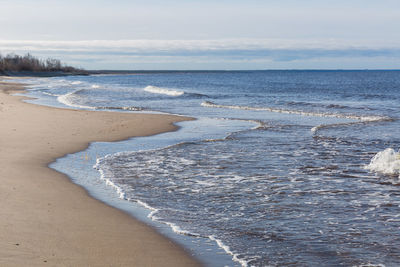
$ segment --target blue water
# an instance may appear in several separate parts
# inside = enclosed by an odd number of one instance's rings
[[[130,112],[156,112],[177,114],[195,117],[197,121],[182,123],[180,131],[144,138],[138,138],[114,144],[94,143],[87,151],[58,160],[53,167],[67,173],[87,189],[108,185],[109,190],[100,191],[96,197],[121,198],[127,206],[140,204],[148,209],[150,219],[164,224],[193,243],[210,243],[210,249],[201,245],[192,247],[193,253],[208,265],[277,266],[348,266],[375,265],[400,266],[400,157],[398,151],[400,147],[400,71],[239,71],[233,72],[171,72],[34,79],[29,94],[36,98],[35,103],[63,107]]]

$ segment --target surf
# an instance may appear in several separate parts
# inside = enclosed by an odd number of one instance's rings
[[[238,110],[261,111],[265,111],[275,113],[290,114],[303,116],[316,117],[321,117],[354,120],[350,122],[330,124],[323,124],[315,126],[311,128],[311,132],[314,133],[324,128],[332,127],[347,126],[355,124],[364,123],[378,122],[385,121],[391,121],[392,118],[384,116],[358,115],[347,114],[335,113],[313,112],[304,111],[279,108],[265,107],[239,106],[241,105],[222,105],[214,103],[210,101],[205,101],[201,103],[201,106],[209,108],[237,109]]]
[[[372,158],[370,162],[365,168],[366,169],[374,172],[381,173],[385,175],[396,176],[400,179],[400,151],[396,151],[392,148],[388,148],[384,150],[379,152]]]
[[[159,94],[171,96],[181,96],[185,94],[185,92],[183,91],[174,90],[162,88],[154,86],[148,86],[144,88],[144,91],[155,94]]]

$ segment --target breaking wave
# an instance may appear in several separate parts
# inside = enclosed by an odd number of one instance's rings
[[[73,85],[79,85],[83,83],[80,81],[75,81],[70,83]]]
[[[387,175],[398,175],[400,179],[400,151],[396,152],[393,148],[388,148],[384,150],[377,153],[371,160],[370,164],[366,166],[365,165],[365,169]]]
[[[140,107],[130,106],[123,107],[113,106],[90,106],[82,104],[79,104],[80,100],[82,99],[79,95],[83,93],[86,89],[81,89],[62,95],[56,95],[52,94],[50,95],[57,96],[57,100],[61,103],[67,106],[72,107],[83,109],[102,110],[111,110],[130,111],[141,111],[144,109]]]
[[[214,108],[237,109],[242,110],[261,111],[265,111],[277,113],[290,114],[305,116],[321,117],[345,119],[356,120],[356,122],[343,123],[331,124],[326,124],[315,126],[310,130],[314,133],[323,128],[341,126],[346,125],[350,125],[358,123],[363,123],[385,121],[391,121],[393,118],[383,116],[353,115],[334,113],[311,112],[296,110],[283,109],[279,108],[263,107],[240,106],[238,105],[222,105],[216,104],[210,101],[205,101],[200,104],[204,107]]]
[[[337,118],[352,119],[362,121],[379,121],[385,119],[389,119],[388,117],[376,116],[367,116],[349,115],[333,113],[308,112],[304,111],[275,108],[267,107],[252,107],[248,106],[228,105],[222,105],[216,104],[210,101],[205,101],[200,104],[204,107],[218,108],[237,109],[243,110],[262,111],[274,112],[276,113],[293,114],[306,116],[323,117]]]
[[[45,91],[40,91],[42,94],[52,96],[58,97],[62,95],[56,94],[55,94]]]
[[[131,111],[142,111],[143,109],[144,108],[138,107],[133,107],[135,106],[127,107],[119,107],[107,106],[104,106],[100,107],[95,107],[96,110],[114,110]]]
[[[83,92],[86,89],[80,89],[75,91],[74,91],[57,97],[57,101],[67,106],[79,108],[88,109],[95,109],[95,107],[91,106],[84,105],[78,104],[79,100],[80,99],[79,94]]]
[[[185,92],[183,91],[173,90],[162,88],[161,88],[154,86],[148,86],[144,88],[144,91],[151,93],[157,94],[161,94],[171,96],[182,96]]]

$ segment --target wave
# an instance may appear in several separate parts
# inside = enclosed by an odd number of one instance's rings
[[[63,95],[58,94],[54,94],[49,92],[44,91],[40,91],[41,93],[46,95],[58,97]]]
[[[113,110],[132,111],[141,111],[144,109],[140,107],[129,106],[125,107],[109,106],[92,106],[77,104],[76,102],[80,99],[79,94],[81,94],[87,90],[88,89],[80,89],[63,95],[57,95],[49,93],[44,92],[42,93],[47,94],[53,96],[57,96],[57,100],[61,103],[67,106],[72,107],[83,109],[102,110]]]
[[[93,109],[100,110],[115,110],[132,111],[143,111],[144,109],[140,107],[136,107],[132,106],[128,107],[120,107],[106,106],[102,106],[100,107],[96,107]]]
[[[359,123],[364,123],[386,121],[390,121],[394,119],[385,116],[353,115],[334,113],[310,112],[295,110],[283,109],[279,108],[263,107],[256,107],[233,105],[222,105],[216,104],[210,101],[205,101],[201,103],[201,106],[206,107],[214,108],[237,109],[242,110],[261,111],[265,111],[277,113],[290,114],[305,116],[322,117],[347,119],[356,120],[356,122],[343,123],[331,124],[324,124],[313,127],[311,130],[314,133],[323,128],[331,127],[335,127],[354,124]]]
[[[299,101],[290,101],[286,103],[290,106],[303,106],[320,107],[331,108],[342,109],[349,108],[351,107],[337,104],[330,104],[314,103]]]
[[[165,224],[169,226],[172,230],[174,232],[178,234],[187,236],[196,237],[201,237],[201,235],[184,230],[177,225],[173,223],[165,221],[161,221],[157,219],[154,219],[154,221],[157,221]]]
[[[185,92],[183,91],[173,90],[162,88],[161,88],[154,86],[148,86],[144,88],[144,91],[151,93],[157,94],[161,94],[171,96],[182,96]]]
[[[96,107],[77,104],[76,103],[79,97],[78,95],[86,89],[80,89],[57,97],[57,101],[67,106],[79,108],[88,109],[96,109],[94,108]]]
[[[158,222],[169,226],[174,233],[187,236],[196,237],[200,237],[207,238],[213,241],[229,255],[232,256],[232,260],[238,262],[241,266],[246,267],[248,266],[248,261],[239,258],[239,254],[236,254],[231,251],[230,247],[226,245],[219,239],[212,235],[208,236],[203,236],[197,233],[191,232],[183,229],[176,224],[171,222],[165,221],[155,215],[160,211],[160,210],[151,206],[145,202],[138,199],[127,198],[123,188],[118,185],[112,181],[112,178],[108,178],[105,170],[100,167],[104,165],[104,160],[110,158],[127,153],[132,153],[130,152],[119,152],[119,153],[107,155],[105,157],[97,159],[95,165],[92,167],[100,172],[100,179],[104,181],[106,185],[112,187],[117,193],[119,198],[125,200],[129,201],[134,202],[150,211],[147,216],[150,220]]]
[[[286,103],[286,104],[290,106],[303,106],[319,108],[336,109],[347,109],[366,110],[373,110],[372,108],[364,106],[357,107],[353,106],[348,106],[339,104],[327,103],[306,102],[300,101],[290,101]]]
[[[392,121],[393,121],[393,119],[388,117],[381,117],[377,116],[376,119],[364,120],[362,120],[354,122],[341,123],[325,124],[318,125],[312,128],[311,131],[311,132],[315,133],[320,130],[326,128],[330,128],[348,126],[359,125],[377,122]]]
[[[170,221],[166,218],[160,217],[158,215],[161,210],[157,207],[150,205],[145,201],[135,197],[130,198],[129,194],[125,194],[124,186],[119,185],[118,179],[112,171],[108,162],[112,162],[119,157],[125,158],[133,154],[153,151],[166,150],[175,147],[193,143],[193,141],[185,141],[183,142],[169,145],[164,147],[146,150],[130,151],[123,151],[106,155],[102,158],[98,158],[93,168],[99,171],[101,179],[107,185],[115,190],[119,198],[136,203],[150,211],[147,216],[150,220],[167,225],[175,233],[181,235],[198,238],[205,238],[215,242],[217,246],[221,248],[227,255],[231,256],[232,260],[236,262],[241,266],[249,266],[249,260],[242,258],[242,255],[232,251],[230,247],[225,244],[222,240],[213,235],[207,234],[201,234],[196,231],[189,231],[183,228],[179,225]],[[256,125],[253,129],[258,129],[264,127],[268,127],[266,124],[260,121],[252,120],[238,120],[243,121],[250,122]],[[230,138],[228,137],[234,133],[230,133],[219,139],[204,139],[194,142],[208,142],[224,140]],[[196,162],[183,158],[185,165],[195,164]],[[233,120],[231,119],[219,119],[222,120]]]
[[[377,153],[371,160],[370,164],[366,166],[365,165],[365,169],[387,175],[398,175],[399,179],[400,177],[400,151],[396,152],[393,148],[388,148],[384,150]]]
[[[102,159],[97,159],[95,165],[94,164],[93,168],[100,172],[100,180],[106,181],[105,182],[106,185],[111,187],[114,188],[120,199],[128,200],[126,197],[125,193],[122,188],[115,184],[111,179],[107,178],[105,172],[101,169],[100,165],[102,161]]]
[[[122,187],[118,186],[117,184],[113,182],[111,178],[108,178],[105,171],[101,167],[104,160],[115,155],[107,155],[103,158],[97,159],[95,164],[93,168],[100,172],[100,179],[104,181],[107,186],[114,188],[119,198],[124,200],[136,202],[138,204],[151,211],[147,216],[151,220],[168,225],[172,230],[174,232],[178,234],[195,237],[201,237],[200,234],[195,233],[184,230],[177,225],[171,222],[161,220],[161,219],[156,216],[156,213],[159,212],[159,209],[155,208],[144,202],[138,199],[127,198],[125,192]]]
[[[307,112],[305,111],[293,110],[276,108],[266,107],[252,107],[248,106],[228,105],[222,105],[216,104],[210,101],[204,101],[201,105],[205,107],[219,108],[236,109],[244,110],[261,111],[265,111],[277,113],[292,114],[307,116],[322,117],[338,118],[351,119],[363,121],[375,121],[384,119],[388,119],[388,117],[378,116],[366,116],[350,115],[334,113]]]
[[[226,245],[220,240],[216,238],[212,235],[208,237],[210,238],[209,239],[216,242],[218,246],[224,250],[227,254],[232,256],[232,260],[238,262],[242,267],[246,267],[248,266],[248,262],[242,259],[240,259],[238,258],[238,254],[233,253],[230,248],[230,247]]]

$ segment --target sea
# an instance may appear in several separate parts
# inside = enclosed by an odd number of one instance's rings
[[[178,131],[110,143],[94,141],[87,150],[58,159],[49,166],[68,175],[74,183],[81,185],[93,196],[138,218],[181,245],[206,266],[400,266],[400,71],[355,70],[351,71],[276,70],[272,71],[144,71],[119,74],[41,78],[33,78],[26,81],[30,86],[26,95],[36,98],[28,102],[56,107],[117,112],[172,114],[193,117],[197,120],[177,123]]]

